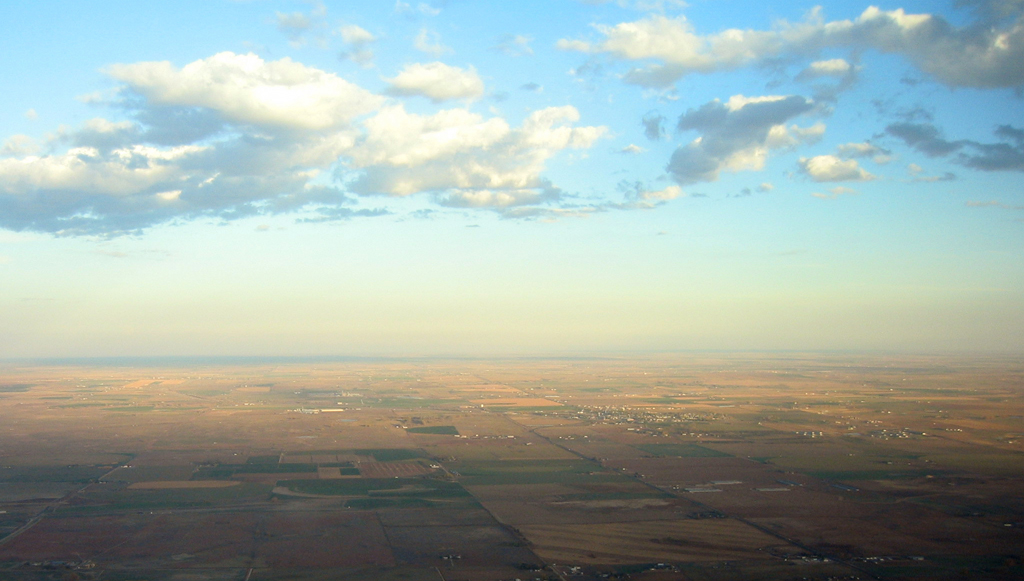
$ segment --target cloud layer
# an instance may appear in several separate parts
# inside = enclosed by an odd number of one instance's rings
[[[204,216],[230,219],[253,214],[304,211],[307,219],[331,219],[384,213],[382,209],[361,207],[358,195],[403,196],[424,194],[449,206],[498,208],[556,202],[561,191],[542,177],[546,161],[564,149],[587,149],[607,131],[604,127],[576,126],[580,114],[571,106],[535,110],[516,128],[497,115],[487,118],[463,108],[446,109],[431,115],[408,113],[402,105],[330,73],[286,59],[268,62],[253,54],[221,53],[178,68],[164,61],[110,66],[106,73],[123,84],[117,103],[133,120],[113,122],[99,117],[76,129],[66,128],[51,138],[44,153],[29,139],[9,139],[0,158],[0,227],[68,234],[118,234],[181,218]],[[476,71],[431,63],[410,66],[389,82],[391,86],[438,101],[450,98],[472,98],[483,92]]]
[[[606,54],[622,60],[653,60],[655,64],[630,70],[625,76],[627,82],[652,87],[666,87],[691,73],[707,73],[763,63],[781,58],[812,57],[829,48],[869,49],[903,55],[921,70],[944,84],[954,87],[1018,87],[1024,84],[1024,15],[1007,22],[999,21],[958,28],[939,16],[926,14],[908,14],[901,9],[887,11],[871,6],[854,20],[826,21],[818,8],[799,23],[781,22],[771,30],[730,29],[711,35],[699,35],[684,16],[671,17],[655,14],[636,21],[594,26],[601,38],[598,42],[563,39],[557,44],[561,49]],[[809,68],[806,74],[814,76],[833,75],[839,72],[839,62],[825,61]]]

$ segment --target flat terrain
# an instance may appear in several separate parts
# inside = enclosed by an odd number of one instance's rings
[[[905,579],[1024,579],[1024,360],[968,358],[737,354],[624,359],[452,361],[435,360],[276,362],[266,364],[134,366],[0,364],[0,578],[16,580],[437,580],[576,580]]]

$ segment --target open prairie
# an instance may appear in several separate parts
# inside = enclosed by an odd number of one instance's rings
[[[0,574],[4,579],[471,579],[475,580],[632,578],[637,579],[1015,579],[1024,576],[1024,364],[1019,360],[800,356],[711,355],[634,359],[468,361],[422,360],[284,362],[242,366],[199,364],[160,367],[3,364],[0,375]]]

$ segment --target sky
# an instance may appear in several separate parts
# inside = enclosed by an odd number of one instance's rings
[[[167,356],[428,356],[565,355],[718,350],[755,350],[1024,353],[1024,0],[903,1],[887,3],[720,0],[441,0],[373,3],[269,0],[146,1],[2,2],[0,121],[0,358]]]

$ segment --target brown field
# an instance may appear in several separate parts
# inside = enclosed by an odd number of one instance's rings
[[[715,519],[702,521],[681,520],[581,525],[531,525],[520,527],[526,537],[539,547],[538,553],[547,560],[564,563],[613,564],[658,561],[676,562],[769,559],[768,548],[779,544],[778,540],[739,522],[727,519]]]
[[[220,481],[210,480],[208,481],[162,481],[136,482],[128,486],[128,489],[134,489],[138,490],[145,489],[155,490],[166,489],[192,489],[215,488],[224,488],[238,485],[242,483],[238,481]]]
[[[244,367],[44,367],[0,362],[0,579],[35,581],[73,575],[84,581],[200,579],[320,581],[324,579],[470,579],[484,581],[535,578],[593,581],[626,571],[635,581],[829,578],[1024,579],[1024,362],[1019,359],[737,354],[634,359],[463,361],[423,360],[267,364]],[[454,426],[460,436],[408,433],[410,427]],[[57,560],[95,565],[56,571],[32,564]],[[311,493],[285,493],[284,480],[308,480]],[[635,568],[654,561],[668,568],[642,571]],[[341,474],[351,464],[359,475]]]
[[[471,400],[471,403],[487,406],[501,406],[524,407],[559,407],[563,405],[557,401],[541,398],[506,398],[499,397],[497,398],[477,399]]]

